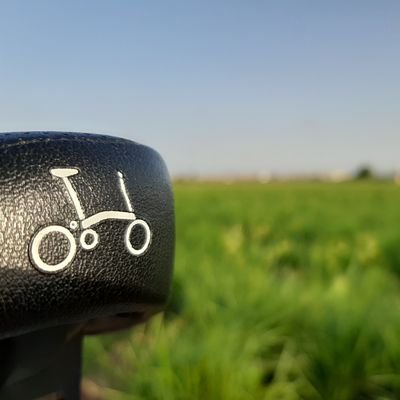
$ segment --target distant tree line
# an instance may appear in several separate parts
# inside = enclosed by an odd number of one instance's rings
[[[363,180],[372,179],[376,177],[376,175],[373,170],[370,166],[362,166],[356,170],[354,177],[357,180]]]

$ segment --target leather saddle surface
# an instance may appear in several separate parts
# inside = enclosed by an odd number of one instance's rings
[[[0,339],[55,325],[85,322],[87,333],[107,329],[108,321],[114,321],[117,327],[120,319],[144,319],[163,308],[167,299],[171,280],[175,237],[173,199],[169,177],[164,163],[159,154],[150,148],[125,139],[102,135],[56,132],[0,133]]]

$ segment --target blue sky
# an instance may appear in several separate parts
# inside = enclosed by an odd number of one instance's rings
[[[10,1],[0,2],[0,131],[29,130],[68,130],[107,133],[129,138],[153,146],[161,152],[173,174],[205,174],[269,172],[281,173],[350,170],[367,161],[381,170],[400,169],[400,1],[283,1],[239,0],[103,1]]]

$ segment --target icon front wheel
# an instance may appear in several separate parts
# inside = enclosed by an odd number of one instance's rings
[[[149,225],[143,220],[137,219],[128,225],[125,234],[125,244],[128,250],[131,254],[135,256],[139,256],[145,253],[149,246],[151,241],[151,233]],[[143,230],[144,236],[144,241],[140,248],[135,248],[132,244],[130,238],[132,231],[134,227],[139,227]]]
[[[66,268],[73,260],[77,251],[77,247],[74,236],[72,234],[68,229],[62,226],[52,225],[44,228],[37,232],[33,239],[31,243],[30,249],[30,253],[32,261],[36,268],[44,272],[52,273],[60,271]],[[50,264],[43,260],[40,254],[40,249],[42,242],[45,238],[47,236],[54,233],[62,235],[62,240],[66,239],[69,245],[69,249],[66,255],[59,263],[55,264]],[[57,249],[53,249],[55,254],[57,253]]]

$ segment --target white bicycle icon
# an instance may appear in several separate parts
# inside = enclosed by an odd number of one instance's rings
[[[120,188],[126,204],[128,211],[103,211],[86,218],[77,194],[70,181],[69,178],[79,173],[78,168],[54,168],[49,171],[55,177],[61,178],[67,190],[78,215],[79,221],[71,221],[69,226],[70,230],[60,225],[53,225],[47,226],[37,232],[31,241],[30,250],[31,258],[35,266],[40,270],[46,272],[56,272],[64,269],[70,265],[74,259],[77,251],[77,244],[74,235],[70,232],[80,228],[82,231],[80,235],[79,242],[83,249],[89,251],[95,249],[99,242],[99,235],[92,227],[101,222],[107,220],[118,220],[133,221],[126,227],[124,238],[125,245],[130,254],[134,256],[139,256],[145,253],[149,246],[151,241],[151,231],[149,225],[143,220],[137,218],[133,210],[126,188],[123,174],[118,172]],[[40,247],[43,239],[48,235],[53,233],[58,233],[63,235],[69,243],[69,251],[65,258],[57,264],[47,264],[40,256]],[[140,248],[135,248],[130,241],[130,237],[132,229],[137,226],[141,227],[144,232],[144,242]]]

